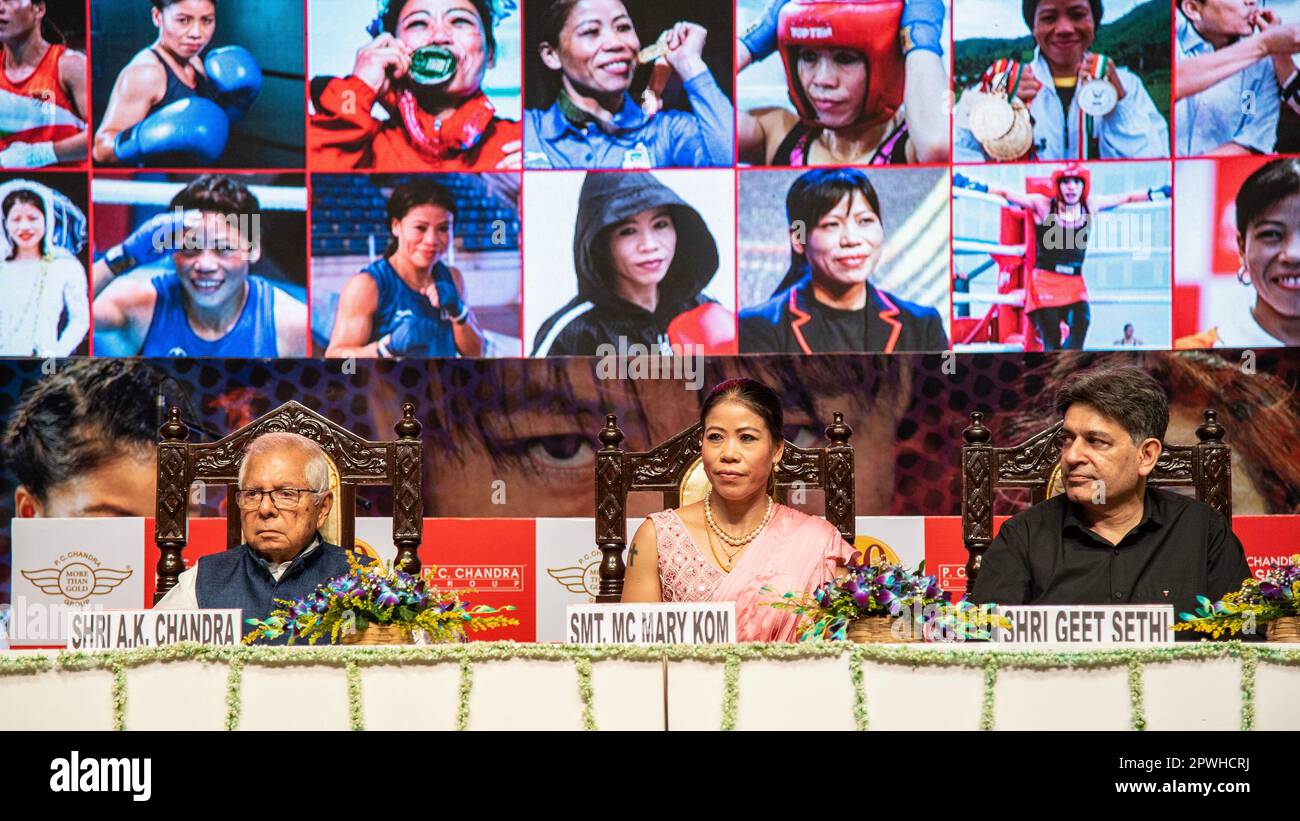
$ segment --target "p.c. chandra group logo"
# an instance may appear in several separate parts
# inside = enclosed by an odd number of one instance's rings
[[[597,548],[579,557],[577,565],[555,569],[547,568],[548,575],[570,592],[581,595],[586,594],[593,602],[599,591],[599,569],[601,561],[601,553]]]
[[[56,558],[53,567],[36,570],[20,570],[21,575],[47,595],[63,597],[70,604],[84,601],[92,597],[110,593],[134,573],[130,566],[120,570],[103,567],[99,558],[85,551],[72,551]]]

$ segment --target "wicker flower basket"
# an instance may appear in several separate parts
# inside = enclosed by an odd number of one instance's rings
[[[1271,621],[1268,625],[1266,634],[1267,640],[1271,642],[1300,643],[1300,616],[1288,616]]]
[[[395,625],[384,625],[372,624],[359,631],[345,632],[341,637],[341,643],[345,645],[399,645],[412,643],[412,637],[410,629]]]
[[[918,628],[912,636],[900,638],[895,635],[892,629],[895,618],[884,616],[858,618],[850,622],[847,631],[848,640],[857,643],[907,643],[924,641]]]

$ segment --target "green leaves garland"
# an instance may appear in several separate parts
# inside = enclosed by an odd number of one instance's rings
[[[721,729],[725,731],[734,730],[737,718],[739,698],[740,657],[734,653],[730,653],[725,656]]]
[[[1144,703],[1144,688],[1143,665],[1136,660],[1130,659],[1128,666],[1128,684],[1130,693],[1131,729],[1137,731],[1144,731],[1146,727],[1146,719]]]
[[[998,673],[998,665],[996,656],[990,655],[985,660],[983,665],[984,677],[984,685],[981,703],[980,730],[995,730],[996,718],[996,685]]]
[[[227,711],[225,724],[228,731],[237,730],[242,709],[242,672],[245,661],[239,657],[230,658],[228,671],[226,705]]]
[[[593,704],[594,695],[591,682],[592,670],[591,659],[586,656],[577,656],[575,660],[578,681],[579,695],[582,705],[583,730],[593,731],[598,729],[594,715]]]
[[[467,730],[469,722],[470,698],[473,682],[473,672],[470,658],[462,658],[460,662],[458,692],[458,704],[456,722],[456,729],[462,731]]]
[[[346,663],[347,688],[349,707],[349,719],[350,729],[357,731],[364,730],[364,713],[362,703],[362,689],[359,664],[353,659],[349,659]]]
[[[1241,682],[1241,730],[1246,731],[1254,730],[1255,710],[1255,678],[1257,665],[1259,658],[1256,654],[1247,654],[1242,659]]]
[[[853,709],[855,728],[859,731],[867,731],[869,727],[869,719],[865,689],[861,654],[852,653],[849,660],[850,670],[850,678],[854,692],[854,704]]]

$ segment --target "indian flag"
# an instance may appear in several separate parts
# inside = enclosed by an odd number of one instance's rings
[[[0,149],[14,142],[34,142],[57,141],[74,135],[86,129],[86,124],[71,111],[56,104],[52,92],[42,91],[49,98],[43,99],[16,94],[7,90],[0,90]]]

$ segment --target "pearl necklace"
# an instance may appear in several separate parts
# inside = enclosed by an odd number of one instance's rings
[[[745,545],[754,540],[762,531],[771,519],[773,512],[773,501],[770,495],[767,499],[767,508],[762,521],[756,528],[746,535],[739,537],[732,536],[721,529],[714,519],[711,508],[711,500],[712,488],[706,493],[704,509],[705,518],[710,530],[726,543],[736,547]]]

